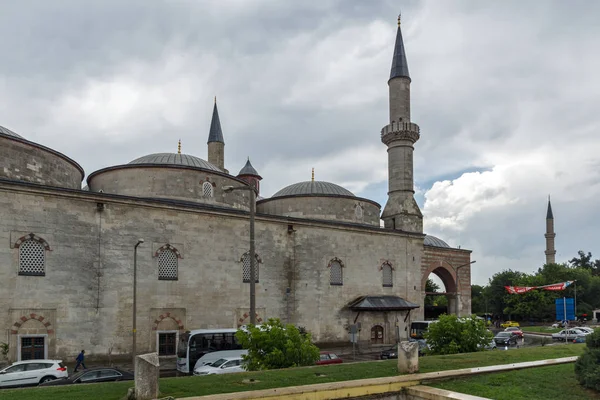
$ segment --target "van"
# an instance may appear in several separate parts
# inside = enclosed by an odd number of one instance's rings
[[[241,357],[248,354],[248,350],[226,350],[222,351],[211,352],[206,354],[199,359],[196,363],[193,369],[194,370],[206,365],[211,364],[216,361],[223,358],[234,357]]]

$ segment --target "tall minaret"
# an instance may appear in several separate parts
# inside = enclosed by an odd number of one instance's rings
[[[418,125],[410,121],[410,86],[411,80],[409,73],[400,25],[400,17],[399,15],[397,33],[392,63],[390,78],[388,82],[389,90],[389,97],[390,123],[381,130],[381,141],[388,146],[388,159],[389,183],[388,200],[382,215],[385,227],[405,231],[423,233],[423,216],[414,198],[413,175],[413,146],[420,136]]]
[[[208,162],[225,171],[224,164],[224,141],[217,107],[216,100],[216,95],[215,97],[214,105],[208,140]]]
[[[546,239],[546,248],[545,252],[546,258],[546,264],[555,263],[555,257],[556,253],[555,246],[555,241],[554,222],[552,210],[551,206],[550,197],[548,199],[548,204],[546,220],[546,234],[544,235]]]

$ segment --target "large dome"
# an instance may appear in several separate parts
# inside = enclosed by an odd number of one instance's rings
[[[5,135],[19,138],[23,139],[23,137],[12,131],[2,126],[0,126],[0,134],[4,134]]]
[[[320,181],[306,181],[287,186],[276,193],[271,197],[296,196],[325,195],[334,195],[349,196],[356,197],[353,193],[338,185],[332,183]]]
[[[450,248],[450,246],[444,241],[434,236],[430,235],[426,235],[424,239],[424,245],[436,247]]]
[[[175,165],[196,167],[215,171],[222,172],[218,167],[206,161],[194,156],[184,154],[166,153],[157,153],[144,156],[131,161],[129,164],[162,165]]]

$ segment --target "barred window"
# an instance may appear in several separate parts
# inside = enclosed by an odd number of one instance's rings
[[[211,183],[209,182],[204,182],[203,185],[203,196],[206,198],[212,198],[213,196],[213,187]]]
[[[383,287],[393,287],[393,271],[391,265],[385,262],[382,266]]]
[[[169,249],[164,249],[158,256],[158,280],[178,280],[178,258],[175,252]]]
[[[355,209],[355,216],[357,220],[362,221],[363,217],[363,208],[361,205],[357,205]]]
[[[242,258],[243,270],[243,283],[251,283],[251,260],[249,252],[244,254]],[[259,281],[259,258],[257,254],[255,254],[255,282],[258,283]]]
[[[173,356],[177,354],[176,350],[177,348],[177,332],[158,332],[158,356]]]
[[[335,260],[331,262],[330,262],[329,266],[330,270],[330,285],[343,285],[343,280],[342,265],[339,261]]]
[[[22,242],[19,247],[19,275],[41,276],[45,276],[45,249],[43,244],[38,241],[31,239],[29,239]]]

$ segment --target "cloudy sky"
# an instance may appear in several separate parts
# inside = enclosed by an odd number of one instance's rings
[[[176,152],[178,139],[182,140],[183,152],[207,159],[206,144],[214,95],[217,99],[225,138],[226,167],[235,174],[249,157],[264,178],[260,193],[267,197],[288,184],[309,179],[314,166],[317,180],[333,181],[384,206],[387,194],[387,155],[378,133],[388,121],[387,86],[399,9],[412,81],[412,120],[421,126],[421,137],[415,148],[415,181],[418,201],[425,215],[425,230],[453,245],[473,250],[473,283],[484,284],[492,274],[507,268],[531,272],[544,264],[546,197],[551,194],[556,226],[557,262],[567,261],[581,248],[599,258],[600,194],[600,56],[598,52],[600,3],[588,1],[408,1],[310,0],[299,2],[276,0],[135,0],[121,1],[42,0],[0,1],[0,124],[31,140],[53,148],[77,160],[87,173],[152,153]]]

